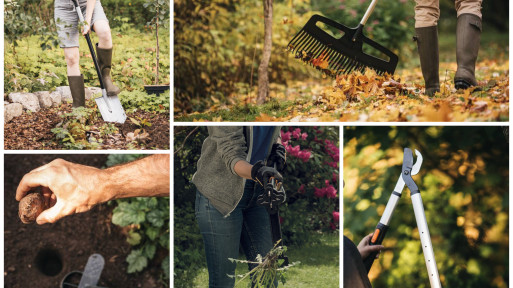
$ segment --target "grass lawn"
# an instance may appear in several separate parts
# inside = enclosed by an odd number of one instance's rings
[[[287,273],[287,281],[285,285],[279,285],[279,287],[295,287],[299,288],[304,287],[323,287],[327,288],[334,287],[339,287],[339,233],[332,234],[321,234],[317,236],[319,243],[309,244],[299,248],[289,246],[287,255],[291,262],[302,262],[291,268]],[[206,266],[200,270],[191,287],[208,287],[208,272]],[[238,263],[236,273],[238,275],[245,274],[248,270],[247,265]],[[247,287],[250,281],[245,281],[236,287]],[[245,259],[242,254],[238,259]]]

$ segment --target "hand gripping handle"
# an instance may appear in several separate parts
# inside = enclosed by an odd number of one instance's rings
[[[374,234],[369,243],[371,245],[381,245],[385,237],[385,235],[388,230],[389,226],[382,224],[383,223],[378,223],[375,230]],[[375,259],[379,252],[373,252],[363,260],[365,268],[366,268],[367,272],[369,272],[372,266]]]

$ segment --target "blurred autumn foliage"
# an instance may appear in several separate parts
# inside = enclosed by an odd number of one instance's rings
[[[366,235],[373,231],[381,216],[400,173],[403,157],[403,147],[420,150],[424,159],[419,174],[413,177],[420,189],[443,287],[508,287],[509,217],[509,170],[508,129],[501,127],[456,127],[406,127],[344,127],[343,169],[345,184],[343,196],[344,206],[344,234],[357,243]],[[386,248],[374,264],[369,275],[374,287],[430,287],[409,192],[405,189],[390,223],[390,227],[383,243]]]

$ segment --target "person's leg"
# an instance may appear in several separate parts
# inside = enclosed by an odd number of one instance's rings
[[[475,66],[480,46],[480,37],[482,29],[482,19],[481,8],[482,0],[456,0],[455,5],[458,19],[457,23],[456,42],[456,52],[458,68],[454,80],[456,89],[466,89],[473,86],[477,86],[477,81],[475,77]]]
[[[242,214],[241,209],[236,208],[229,216],[225,217],[211,205],[210,201],[199,192],[197,192],[195,207],[196,216],[204,242],[209,276],[209,287],[234,287],[235,279],[228,276],[235,274],[236,263],[232,263],[228,258],[238,259],[238,256],[242,225]],[[241,202],[241,207],[244,203],[244,196]]]
[[[92,21],[92,28],[97,35],[99,40],[96,46],[96,51],[98,58],[98,62],[107,94],[109,96],[114,96],[120,93],[120,89],[113,83],[111,76],[111,71],[113,48],[112,38],[109,23],[99,0],[97,0],[93,14]]]
[[[263,187],[257,184],[255,184],[253,188],[252,198],[250,203],[247,208],[243,212],[243,222],[241,240],[241,244],[245,253],[246,257],[248,261],[255,261],[258,255],[265,257],[269,251],[273,248],[272,238],[269,215],[265,207],[256,204],[257,197],[264,192]],[[250,263],[248,267],[250,271],[258,265]],[[275,279],[274,283],[269,287],[278,287],[278,279]]]
[[[85,106],[85,100],[84,79],[80,72],[79,61],[79,37],[77,21],[78,23],[78,16],[74,9],[74,8],[70,1],[60,0],[56,0],[54,4],[54,16],[61,48],[63,48],[67,69],[68,80],[73,100],[73,107]]]
[[[425,94],[431,96],[440,90],[439,77],[439,64],[438,35],[437,24],[440,14],[438,0],[416,0],[415,15],[415,28],[416,34],[415,39],[417,43],[418,50],[421,64],[421,68],[426,87]]]

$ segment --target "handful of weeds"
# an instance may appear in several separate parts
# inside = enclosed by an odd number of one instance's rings
[[[274,248],[270,250],[266,256],[257,255],[256,262],[229,258],[231,262],[245,263],[258,265],[250,271],[242,275],[229,275],[233,278],[237,277],[241,279],[236,282],[235,287],[239,287],[246,278],[250,277],[251,280],[247,287],[264,288],[273,288],[277,287],[277,280],[284,284],[286,283],[286,270],[301,263],[299,262],[294,262],[288,265],[282,267],[284,260],[279,257],[286,252],[287,248],[288,247],[279,245],[281,240],[275,244]]]

